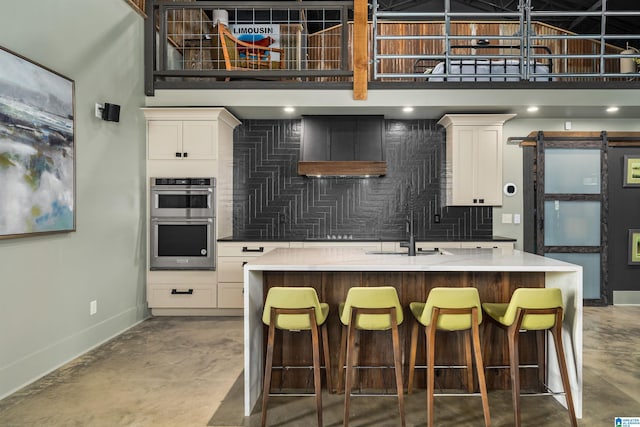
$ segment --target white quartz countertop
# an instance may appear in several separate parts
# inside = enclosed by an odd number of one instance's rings
[[[251,271],[511,271],[534,272],[559,272],[578,271],[581,267],[576,265],[516,250],[494,249],[446,249],[439,254],[419,255],[411,257],[405,254],[371,254],[360,249],[333,247],[328,248],[279,248],[253,259],[245,265],[245,269]]]

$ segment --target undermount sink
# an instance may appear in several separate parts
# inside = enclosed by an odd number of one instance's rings
[[[406,251],[399,252],[397,251],[367,251],[366,254],[381,255],[403,255],[408,256],[408,252]],[[416,255],[441,255],[442,253],[439,249],[435,249],[433,250],[422,250],[416,251]]]

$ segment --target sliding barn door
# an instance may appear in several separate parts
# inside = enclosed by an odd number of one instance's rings
[[[583,269],[583,297],[586,303],[597,305],[607,303],[606,287],[607,221],[607,210],[606,197],[607,187],[606,139],[605,135],[575,136],[565,133],[556,133],[546,134],[539,131],[535,149],[533,174],[528,177],[534,181],[533,217],[535,226],[534,234],[535,252],[543,256],[581,265]]]

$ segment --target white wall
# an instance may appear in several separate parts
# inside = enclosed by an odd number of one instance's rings
[[[0,398],[146,318],[144,282],[146,248],[144,242],[145,219],[144,192],[145,125],[140,109],[144,101],[143,78],[143,18],[122,0],[66,0],[62,2],[35,0],[3,0],[0,16],[0,45],[75,80],[76,206],[76,232],[46,236],[0,240],[0,391]],[[121,104],[120,123],[104,122],[94,117],[95,102]],[[90,300],[98,300],[98,313],[93,316],[88,315]]]
[[[588,131],[599,132],[604,130],[609,132],[616,131],[640,131],[640,122],[636,119],[591,118],[586,119],[564,118],[551,119],[547,118],[543,119],[525,118],[516,117],[504,124],[503,137],[505,141],[510,137],[523,137],[540,130],[545,131],[564,131],[564,122],[569,119],[573,125],[571,131]],[[505,224],[501,222],[503,213],[523,215],[522,181],[522,149],[517,145],[509,145],[505,143],[503,155],[503,183],[512,182],[517,184],[518,192],[514,197],[503,197],[503,206],[494,208],[493,215],[493,225],[494,235],[518,239],[516,249],[522,249],[523,243],[523,229],[522,224]]]

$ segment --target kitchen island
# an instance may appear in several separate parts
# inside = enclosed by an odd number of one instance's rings
[[[263,303],[268,289],[273,286],[313,286],[317,291],[321,300],[330,304],[329,327],[332,373],[337,376],[337,360],[333,357],[339,352],[340,326],[337,314],[337,304],[343,300],[349,287],[391,285],[397,288],[402,305],[406,307],[410,301],[425,301],[430,289],[436,286],[472,286],[478,288],[482,302],[508,302],[513,291],[519,287],[554,287],[562,289],[565,308],[563,331],[567,361],[577,417],[581,419],[582,407],[582,267],[515,250],[491,249],[450,249],[411,257],[394,253],[369,253],[356,249],[331,247],[327,248],[276,249],[247,263],[244,268],[245,415],[250,415],[260,395],[263,372],[264,327],[261,320]],[[308,365],[306,336],[300,340],[284,338],[280,361],[288,365]],[[360,360],[364,364],[384,364],[384,357],[387,353],[385,338],[362,338]],[[484,337],[483,346],[490,346],[492,357],[484,363],[488,366],[506,366],[506,341],[499,335],[489,341]],[[447,338],[437,356],[447,364],[457,364],[461,342],[457,337]],[[551,390],[563,390],[553,350],[548,350],[548,385]],[[489,388],[508,388],[508,369],[488,369]],[[308,377],[290,375],[287,371],[287,377],[274,378],[274,385],[284,388],[294,388],[304,384]],[[364,373],[360,378],[368,388],[386,388],[385,380],[380,374]],[[523,358],[535,357],[534,337],[523,337]],[[448,387],[458,387],[457,375],[442,373],[442,381]],[[411,317],[407,314],[402,326],[403,344],[406,348]],[[529,375],[523,371],[523,387],[534,387],[535,373]],[[564,404],[564,397],[558,396],[558,400]],[[417,384],[425,383],[417,377]]]

